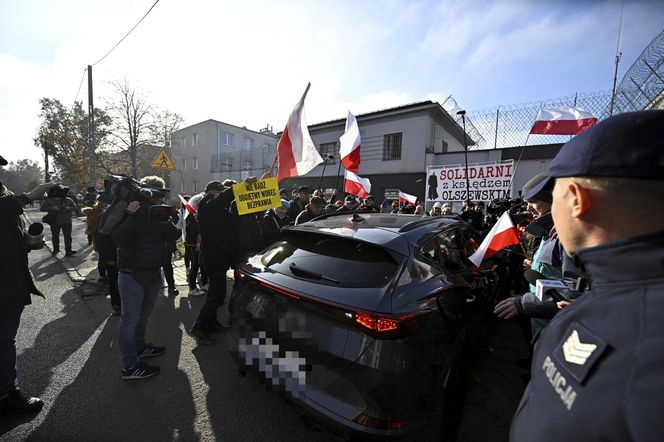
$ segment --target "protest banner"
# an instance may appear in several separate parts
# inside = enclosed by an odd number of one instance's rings
[[[233,185],[233,190],[237,206],[238,212],[241,215],[268,210],[268,209],[280,206],[281,202],[279,191],[277,178],[267,178],[251,183],[243,182]]]
[[[496,162],[468,164],[468,173],[469,195],[466,191],[467,179],[466,181],[465,165],[431,166],[427,168],[426,201],[456,202],[468,199],[472,201],[489,201],[504,198],[511,196],[511,184],[514,171],[513,160]]]

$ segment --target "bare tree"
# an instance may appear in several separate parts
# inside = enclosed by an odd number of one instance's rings
[[[109,109],[114,119],[114,125],[111,135],[117,150],[128,153],[128,157],[132,175],[136,177],[138,170],[138,149],[141,144],[148,144],[151,140],[152,114],[152,107],[148,102],[146,96],[136,89],[125,79],[123,82],[117,81],[111,83],[114,89],[114,96],[109,103]]]
[[[168,148],[172,147],[172,136],[175,131],[179,130],[184,121],[183,117],[179,114],[168,110],[165,110],[157,113],[154,117],[150,130],[154,144]]]

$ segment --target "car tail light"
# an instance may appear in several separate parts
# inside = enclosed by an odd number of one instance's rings
[[[352,421],[363,426],[378,429],[391,430],[395,430],[400,429],[406,427],[407,423],[402,421],[388,421],[380,419],[364,414],[360,414]]]
[[[362,313],[355,313],[355,322],[367,329],[376,332],[393,332],[398,330],[399,326],[399,322],[398,320],[375,316]]]

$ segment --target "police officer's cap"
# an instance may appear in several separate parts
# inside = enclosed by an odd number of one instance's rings
[[[614,177],[650,180],[664,180],[664,111],[660,110],[624,113],[606,119],[567,142],[553,160],[548,173],[548,178],[530,190],[524,197],[529,199],[543,189],[550,187],[555,177]]]
[[[536,175],[527,182],[523,187],[522,191],[523,195],[531,195],[530,198],[526,197],[526,200],[529,201],[535,200],[550,203],[552,203],[552,195],[550,189],[542,189],[538,192],[534,194],[530,193],[532,189],[548,179],[546,171]]]

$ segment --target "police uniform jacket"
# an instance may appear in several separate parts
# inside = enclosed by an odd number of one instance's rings
[[[589,281],[590,290],[559,313],[543,331],[534,351],[531,379],[512,422],[511,441],[648,441],[663,440],[664,431],[664,231],[652,234],[582,250],[575,254],[576,263]]]

